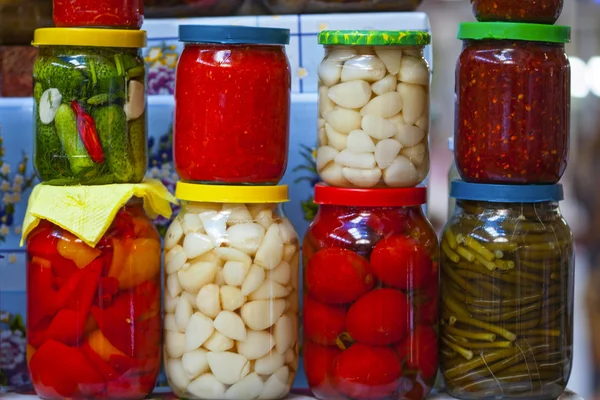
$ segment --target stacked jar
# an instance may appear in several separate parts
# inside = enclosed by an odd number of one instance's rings
[[[570,69],[564,46],[570,40],[570,28],[554,25],[562,8],[562,0],[533,2],[472,0],[474,11],[480,22],[460,24],[458,37],[464,41],[456,72],[456,98],[455,161],[461,179],[451,182],[450,196],[456,200],[456,207],[443,231],[441,242],[441,254],[440,365],[449,394],[459,399],[556,399],[565,389],[571,372],[573,352],[574,251],[572,234],[559,209],[559,201],[563,200],[562,186],[558,183],[565,170],[569,151]]]
[[[304,238],[303,249],[304,282],[303,313],[304,366],[309,387],[318,399],[334,398],[357,399],[391,398],[424,399],[434,385],[437,369],[438,244],[435,232],[423,213],[422,205],[426,203],[426,187],[416,187],[424,180],[429,171],[429,152],[428,147],[430,70],[423,56],[423,48],[430,43],[430,34],[420,31],[322,31],[318,42],[325,46],[325,57],[318,68],[319,84],[317,169],[323,182],[315,186],[314,200],[319,209]]]
[[[27,357],[35,391],[43,399],[84,398],[113,398],[142,399],[152,392],[160,369],[161,349],[160,278],[161,238],[151,219],[159,215],[170,217],[169,201],[176,201],[159,181],[143,181],[147,167],[146,71],[141,49],[146,46],[146,32],[140,30],[143,19],[142,1],[103,0],[95,1],[71,1],[55,0],[53,6],[55,27],[35,30],[33,44],[40,49],[34,68],[34,167],[41,182],[31,195],[25,220],[23,237],[27,242],[28,298],[27,329]]]
[[[294,381],[299,359],[299,241],[293,226],[285,216],[282,205],[289,200],[287,185],[278,185],[287,167],[289,135],[291,72],[285,49],[290,37],[289,30],[250,27],[183,25],[179,27],[179,37],[185,46],[178,63],[175,96],[174,164],[181,181],[177,183],[176,196],[182,203],[181,210],[166,232],[165,240],[164,337],[164,362],[169,385],[178,397],[192,399],[277,399],[286,397]]]

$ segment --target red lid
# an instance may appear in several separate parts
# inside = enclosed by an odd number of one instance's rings
[[[319,183],[315,186],[314,199],[314,203],[323,205],[362,206],[370,207],[396,207],[417,206],[427,203],[427,187],[400,188],[378,189],[361,189],[332,187],[323,183]]]

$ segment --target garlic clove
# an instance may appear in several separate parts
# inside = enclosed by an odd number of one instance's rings
[[[220,289],[220,296],[222,309],[229,311],[234,311],[240,308],[246,301],[246,297],[238,287],[228,286],[222,286]]]
[[[252,256],[256,253],[265,233],[265,229],[257,223],[252,222],[250,223],[245,223],[233,225],[227,229],[227,233],[229,240],[229,245],[234,248]]]
[[[178,278],[181,285],[185,290],[194,294],[197,294],[202,287],[213,282],[215,278],[217,271],[219,268],[215,263],[207,262],[196,262],[188,267],[180,269],[177,273]]]
[[[408,187],[415,186],[419,181],[418,174],[415,167],[406,157],[399,155],[383,172],[383,178],[385,183],[390,187]]]
[[[394,75],[398,74],[401,65],[402,55],[402,51],[399,49],[393,48],[379,47],[375,47],[375,52],[377,55],[385,65],[389,73]]]
[[[244,357],[242,355],[231,352],[208,352],[207,357],[211,371],[219,381],[225,384],[230,385],[237,383],[250,372],[250,362]]]
[[[275,346],[277,353],[281,354],[285,354],[291,346],[293,342],[297,337],[297,332],[294,331],[294,324],[291,317],[285,314],[275,323],[274,330]]]
[[[169,330],[165,332],[165,349],[168,356],[173,358],[177,358],[181,357],[184,353],[185,349],[185,342],[186,338],[184,333],[183,333]]]
[[[263,330],[272,326],[282,315],[285,309],[286,301],[282,299],[278,299],[274,300],[260,300],[248,302],[241,307],[241,316],[248,328],[255,330]]]
[[[200,312],[209,317],[210,318],[216,318],[221,310],[220,295],[220,287],[216,284],[209,284],[202,287],[199,291],[196,297],[195,302]]]
[[[187,387],[187,392],[199,399],[223,399],[226,390],[226,386],[211,373],[206,373],[193,380]]]
[[[375,145],[371,137],[361,130],[354,130],[348,135],[347,142],[347,149],[354,153],[373,153],[375,150]],[[318,152],[317,154],[317,162],[318,160]]]
[[[261,331],[247,330],[247,337],[245,341],[237,341],[237,347],[238,353],[250,360],[256,360],[265,356],[272,350],[275,345],[275,342],[271,334],[267,331]]]
[[[348,136],[335,130],[330,124],[326,124],[325,129],[326,136],[327,138],[327,142],[329,146],[337,150],[342,150],[347,147],[347,142]]]
[[[403,56],[401,62],[400,70],[398,74],[398,80],[402,82],[415,84],[429,86],[430,78],[430,74],[427,63],[424,59],[410,56]]]
[[[324,59],[319,65],[317,71],[318,76],[320,82],[327,86],[332,86],[339,82],[341,76],[342,66],[340,62],[329,60],[331,59]]]
[[[186,328],[193,313],[193,309],[191,305],[186,298],[182,296],[179,301],[176,308],[174,316],[176,325],[180,332],[185,332]]]
[[[393,139],[384,139],[377,143],[374,155],[375,155],[375,159],[379,168],[384,169],[388,167],[394,160],[401,150],[403,146],[397,140]]]
[[[387,72],[385,64],[377,57],[373,55],[360,55],[347,60],[344,64],[341,73],[341,80],[344,82],[355,80],[364,80],[370,82],[374,82],[383,79]]]
[[[124,110],[127,117],[127,121],[133,120],[141,117],[145,110],[146,102],[146,93],[145,89],[144,84],[135,80],[130,80],[128,86],[127,101],[124,106]]]
[[[221,352],[229,350],[233,348],[236,343],[230,338],[217,331],[214,331],[210,338],[209,338],[204,342],[203,347],[210,351],[215,352]]]
[[[342,171],[344,178],[354,185],[361,188],[370,188],[375,186],[379,181],[381,177],[381,170],[378,168],[366,169],[352,168],[348,167],[344,167]]]
[[[223,277],[227,285],[234,286],[241,286],[243,283],[248,272],[250,268],[250,265],[243,262],[237,261],[227,261],[223,268]]]
[[[213,211],[205,211],[207,212],[200,213],[199,216],[207,235],[211,241],[214,247],[218,247],[226,241],[227,220],[227,216],[221,212]]]
[[[362,118],[359,112],[353,110],[342,108],[337,108],[332,110],[325,113],[323,117],[330,126],[339,133],[346,134],[354,130],[360,129],[361,123]]]
[[[382,95],[382,94],[395,91],[398,83],[396,75],[388,75],[380,81],[374,82],[371,86],[372,91],[377,95]]]
[[[270,353],[256,360],[254,366],[254,371],[261,375],[272,375],[280,368],[285,364],[285,358],[283,355],[276,352],[270,352]]]
[[[425,112],[428,108],[428,95],[423,86],[421,85],[406,83],[398,83],[397,93],[402,99],[404,104],[403,115],[404,120],[407,125],[414,125],[417,121]]]
[[[328,89],[328,97],[336,104],[344,108],[355,109],[363,107],[369,102],[372,93],[371,86],[368,82],[361,80],[355,80],[347,82],[340,83]]]
[[[253,264],[248,272],[244,281],[241,288],[242,294],[246,296],[257,289],[263,282],[265,278],[266,274],[265,270],[261,267],[255,264]]]
[[[361,110],[361,115],[373,115],[385,118],[390,118],[401,112],[403,105],[403,98],[400,93],[393,91],[395,92],[389,92],[375,97],[366,104]]]
[[[188,259],[194,258],[204,254],[212,250],[214,246],[211,240],[207,235],[197,232],[191,232],[185,236],[183,243],[183,249],[186,254]]]
[[[243,378],[239,381],[228,388],[224,395],[224,399],[229,400],[252,400],[258,397],[262,393],[263,389],[263,382],[257,373],[253,372]]]
[[[287,366],[283,366],[274,373],[274,374],[270,376],[264,384],[262,393],[260,394],[259,399],[268,399],[272,400],[280,398],[286,394],[290,389],[288,382],[289,378],[289,369]]]
[[[378,140],[388,139],[392,137],[397,134],[397,129],[396,125],[388,120],[378,116],[372,115],[365,115],[362,120],[362,130],[370,136]]]
[[[202,346],[207,339],[213,334],[214,330],[213,321],[209,318],[199,312],[195,312],[191,317],[185,329],[185,350],[186,352],[194,350]]]
[[[54,88],[50,88],[43,92],[40,98],[39,103],[39,113],[40,121],[44,124],[49,124],[53,122],[57,113],[58,109],[62,102],[62,96],[58,89]]]
[[[177,245],[182,238],[184,233],[181,225],[178,219],[175,219],[170,225],[166,232],[164,241],[165,245],[165,250],[169,251],[176,245]]]
[[[190,380],[192,380],[204,373],[209,372],[209,367],[207,357],[208,351],[204,349],[197,349],[192,351],[184,353],[181,360],[182,362],[183,369]]]
[[[254,258],[254,263],[262,267],[267,270],[271,270],[278,266],[283,257],[283,240],[280,233],[279,224],[272,224],[268,229],[263,238]]]
[[[343,167],[335,162],[329,164],[320,172],[320,176],[323,181],[328,184],[332,186],[341,187],[349,187],[350,184],[343,174]]]
[[[241,341],[246,340],[246,329],[243,321],[239,315],[233,312],[229,311],[221,311],[214,321],[213,326],[214,324],[215,329],[224,335],[234,340]]]
[[[290,282],[291,278],[291,267],[288,262],[282,261],[276,268],[269,272],[268,279],[281,285],[286,285]],[[284,251],[285,253],[285,248]],[[285,256],[284,259],[285,261]]]
[[[344,167],[356,168],[363,169],[369,169],[374,168],[376,164],[374,154],[372,153],[354,153],[346,148],[335,157],[334,161],[338,164]]]
[[[177,388],[183,390],[187,387],[190,382],[183,368],[181,359],[177,358],[166,360],[166,372],[171,384]]]

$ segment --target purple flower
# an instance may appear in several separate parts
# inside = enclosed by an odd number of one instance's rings
[[[25,362],[26,341],[24,336],[21,331],[2,330],[0,333],[0,369],[3,371],[10,371],[16,369]]]
[[[165,95],[174,94],[175,84],[175,69],[161,65],[150,67],[148,75],[148,95]]]

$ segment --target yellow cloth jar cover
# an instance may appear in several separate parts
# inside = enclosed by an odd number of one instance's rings
[[[160,215],[169,219],[172,213],[170,203],[177,204],[177,200],[159,180],[146,180],[138,184],[120,184],[89,186],[66,186],[62,187],[39,184],[33,190],[28,202],[28,206],[24,221],[21,242],[21,247],[29,233],[38,225],[41,220],[46,220],[72,233],[91,247],[95,247],[110,226],[120,208],[126,205],[133,196],[143,199],[143,206],[148,216],[153,219]]]

